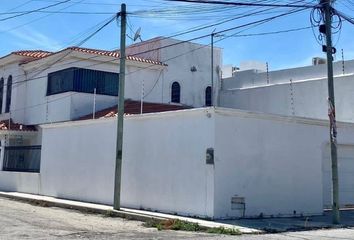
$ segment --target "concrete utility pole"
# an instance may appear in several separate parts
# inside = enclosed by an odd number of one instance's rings
[[[334,81],[333,72],[333,54],[335,51],[332,45],[332,7],[332,0],[319,0],[322,5],[322,12],[324,16],[325,29],[326,39],[326,45],[325,49],[327,54],[327,63],[328,79],[329,109],[330,131],[330,147],[331,151],[332,173],[332,201],[333,223],[338,225],[340,221],[339,202],[339,194],[338,171],[337,146],[336,118],[335,113],[335,105],[334,86],[333,79]]]
[[[211,106],[214,106],[214,35],[216,34],[212,33],[211,36]]]
[[[119,84],[119,91],[118,95],[119,99],[118,104],[117,129],[116,155],[115,177],[114,188],[114,203],[113,207],[116,211],[120,209],[121,184],[122,155],[123,139],[123,133],[124,111],[124,106],[125,98],[124,100],[125,77],[125,64],[126,56],[125,52],[126,38],[126,5],[122,3],[121,7],[121,11],[119,15],[121,19],[121,25],[120,48],[120,61]]]

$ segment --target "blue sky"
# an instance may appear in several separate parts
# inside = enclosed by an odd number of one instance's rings
[[[49,12],[35,13],[3,21],[0,20],[0,28],[1,42],[0,55],[5,55],[12,51],[27,49],[40,49],[54,51],[77,44],[95,29],[95,26],[109,18],[113,13],[119,11],[120,4],[125,1],[115,0],[72,0],[66,3],[47,9]],[[128,35],[132,36],[134,32],[141,26],[142,30],[141,35],[143,40],[158,36],[169,36],[193,27],[212,23],[231,18],[249,11],[259,11],[265,8],[205,6],[166,2],[162,0],[126,0],[128,12],[137,13],[129,16],[129,22]],[[268,62],[271,70],[283,68],[309,65],[313,56],[324,56],[312,30],[308,29],[300,31],[272,35],[241,37],[230,37],[215,44],[224,49],[224,64],[232,64],[237,66],[243,60],[255,60]],[[278,31],[311,26],[310,21],[310,10],[283,17],[249,29],[242,28],[225,33],[229,36],[241,30],[243,34],[249,34]],[[117,22],[112,22],[109,26],[87,42],[82,46],[112,50],[119,47],[119,27]],[[50,5],[60,0],[1,0],[0,13],[0,19],[10,16],[3,13],[27,11]],[[247,17],[193,33],[176,37],[185,40],[211,33],[214,29],[218,31],[269,17],[289,11],[289,9],[279,8],[271,10],[265,14]],[[334,36],[334,42],[338,52],[336,59],[341,60],[340,50],[344,49],[345,59],[354,59],[354,47],[352,38],[354,31],[354,25],[343,21],[342,31]],[[354,16],[354,4],[348,0],[342,0],[334,6],[350,16]],[[75,12],[79,11],[101,13],[105,14],[79,14],[57,13],[65,11]],[[209,44],[210,38],[196,40],[196,42]],[[272,1],[280,3],[287,3],[292,1]],[[131,39],[127,39],[128,43],[132,43]],[[145,12],[138,14],[141,9]],[[306,2],[317,2],[307,0]],[[318,34],[317,29],[314,34]]]

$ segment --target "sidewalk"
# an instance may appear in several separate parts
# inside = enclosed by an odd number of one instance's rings
[[[354,209],[341,209],[341,217],[340,224],[336,225],[332,223],[332,211],[325,211],[323,215],[316,216],[300,217],[274,218],[266,218],[248,219],[226,220],[221,222],[228,224],[240,226],[248,226],[246,227],[262,230],[269,233],[300,231],[306,231],[320,229],[331,229],[350,228],[354,228]]]
[[[68,200],[60,199],[52,197],[43,196],[23,193],[13,192],[0,192],[0,197],[24,201],[50,207],[57,207],[77,210],[85,212],[95,213],[102,214],[107,214],[118,217],[145,222],[151,220],[158,220],[177,219],[193,223],[198,223],[201,227],[214,228],[222,227],[228,229],[234,229],[239,231],[244,234],[256,234],[263,233],[262,230],[245,227],[236,225],[232,222],[231,224],[220,222],[209,221],[198,219],[167,214],[138,210],[123,208],[119,211],[113,210],[112,206],[97,204]]]
[[[0,197],[10,198],[11,199],[24,201],[50,207],[58,207],[79,210],[79,211],[109,215],[133,220],[142,221],[176,219],[198,224],[203,227],[212,228],[222,227],[228,229],[236,229],[245,234],[256,234],[274,232],[303,231],[307,230],[337,228],[354,228],[354,209],[349,209],[341,210],[341,225],[333,225],[331,211],[326,211],[322,216],[301,217],[279,218],[261,218],[249,219],[227,220],[210,221],[199,219],[168,214],[139,210],[123,208],[119,211],[113,210],[112,206],[103,205],[69,200],[60,199],[51,197],[14,192],[0,192]]]

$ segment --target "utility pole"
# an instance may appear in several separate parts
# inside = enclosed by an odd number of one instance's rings
[[[332,174],[332,201],[333,223],[338,225],[340,221],[339,202],[339,193],[338,170],[337,147],[337,135],[336,124],[335,105],[334,86],[333,79],[334,81],[333,72],[333,54],[335,53],[335,49],[332,45],[332,5],[332,0],[320,0],[322,7],[322,13],[324,17],[324,22],[325,26],[319,29],[321,32],[325,31],[326,37],[326,45],[324,48],[327,54],[327,63],[328,79],[329,109],[330,131],[330,148],[331,152]]]
[[[95,87],[94,89],[94,93],[93,106],[93,119],[95,119],[96,107],[96,95],[97,91]]]
[[[124,106],[125,98],[124,100],[125,77],[125,64],[126,56],[125,52],[126,38],[126,5],[122,3],[121,8],[119,15],[121,19],[121,25],[120,48],[120,62],[119,81],[118,106],[117,127],[117,131],[116,154],[115,178],[114,187],[114,203],[113,208],[116,210],[120,210],[121,182],[122,160],[123,135],[124,110]]]
[[[214,106],[214,33],[212,33],[211,36],[211,106]]]

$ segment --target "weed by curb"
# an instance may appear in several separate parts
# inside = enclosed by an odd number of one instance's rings
[[[185,231],[198,232],[203,232],[216,234],[233,235],[241,235],[240,231],[236,229],[230,229],[222,227],[212,228],[203,227],[201,226],[197,223],[193,223],[176,219],[168,219],[170,220],[158,221],[153,221],[155,220],[149,221],[144,223],[143,226],[151,228],[156,228],[160,231],[165,230]]]

